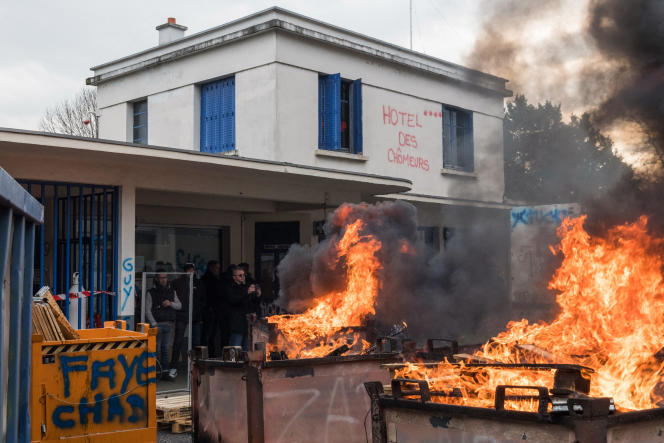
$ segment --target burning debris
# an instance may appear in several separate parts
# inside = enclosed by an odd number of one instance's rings
[[[520,405],[520,410],[538,410],[541,400],[531,392],[512,394],[510,390],[543,388],[565,398],[612,397],[620,410],[640,410],[664,404],[661,381],[664,362],[659,353],[664,346],[664,335],[660,332],[659,323],[664,314],[661,252],[664,241],[648,233],[646,218],[614,228],[603,237],[591,237],[583,228],[585,217],[565,219],[558,232],[562,242],[551,251],[562,256],[562,263],[548,287],[557,292],[558,315],[549,323],[529,323],[526,319],[508,323],[507,329],[476,350],[463,349],[453,340],[429,340],[426,351],[416,350],[416,343],[406,336],[407,324],[389,325],[380,316],[382,304],[391,300],[384,287],[393,288],[389,271],[401,258],[418,262],[420,252],[414,240],[392,226],[390,215],[401,214],[409,206],[399,204],[345,205],[331,216],[328,227],[329,236],[319,249],[310,254],[312,274],[308,286],[299,285],[309,296],[286,297],[302,308],[302,313],[268,317],[267,347],[269,359],[332,357],[397,351],[409,362],[393,369],[395,379],[425,380],[434,401],[458,405],[492,407],[502,386],[518,386],[503,393],[505,408]],[[563,393],[560,382],[570,370],[579,374]],[[444,313],[446,317],[454,315],[452,310]],[[375,332],[382,329],[387,332],[382,335]]]
[[[361,338],[358,333],[354,333],[351,344],[345,343],[348,338],[344,335],[336,336],[343,330],[350,326],[361,326],[375,311],[375,303],[379,285],[377,273],[381,265],[375,254],[381,247],[381,243],[372,236],[361,233],[364,227],[362,219],[356,219],[346,226],[341,237],[334,236],[332,249],[336,252],[325,266],[329,269],[335,269],[342,265],[346,272],[346,289],[341,291],[331,291],[316,298],[314,305],[301,314],[291,315],[280,315],[268,317],[268,322],[276,325],[279,335],[277,345],[285,350],[291,358],[321,357],[327,355],[339,355],[357,346],[365,350],[370,344]]]
[[[505,303],[491,294],[505,285],[491,261],[498,255],[491,252],[503,246],[497,244],[495,233],[481,223],[466,232],[459,231],[446,245],[445,255],[438,254],[417,240],[417,212],[412,205],[402,202],[386,202],[375,205],[361,204],[346,204],[330,215],[326,225],[326,239],[313,249],[294,245],[279,266],[280,302],[285,309],[296,314],[270,317],[268,321],[279,331],[277,338],[269,341],[269,350],[284,350],[290,358],[324,356],[346,343],[352,353],[367,352],[376,338],[389,336],[392,325],[409,324],[408,336],[421,342],[430,337],[457,337],[460,333],[471,331],[488,337],[497,332],[509,317],[504,314]],[[488,318],[493,322],[506,318],[487,334],[484,327]],[[348,335],[350,328],[356,329]]]
[[[560,307],[560,314],[550,323],[529,324],[527,320],[509,323],[506,330],[487,343],[470,358],[461,358],[459,362],[451,360],[435,365],[409,364],[395,371],[395,378],[426,380],[431,391],[442,393],[431,401],[468,406],[494,407],[499,386],[550,387],[555,395],[558,375],[542,369],[559,369],[559,364],[571,365],[578,370],[576,387],[567,394],[612,397],[620,410],[639,410],[660,406],[664,401],[661,386],[664,362],[658,355],[664,344],[664,334],[659,326],[664,314],[664,282],[662,278],[662,251],[664,241],[649,234],[646,228],[647,220],[644,216],[633,224],[625,224],[610,230],[604,238],[589,236],[583,228],[585,217],[565,219],[558,231],[562,241],[555,251],[564,254],[563,262],[550,283],[550,288],[558,291],[557,302]],[[536,400],[528,406],[521,405],[518,410],[537,410]],[[514,400],[534,400],[527,397]]]

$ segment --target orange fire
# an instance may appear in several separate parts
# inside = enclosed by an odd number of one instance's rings
[[[591,237],[583,228],[585,217],[565,219],[558,231],[562,243],[553,250],[564,255],[563,261],[548,287],[558,292],[556,299],[561,313],[550,323],[529,324],[527,320],[509,323],[506,330],[486,344],[473,357],[503,363],[565,363],[582,365],[594,369],[594,374],[583,374],[591,379],[590,395],[612,397],[620,410],[636,410],[657,407],[664,399],[662,381],[664,362],[658,352],[664,345],[664,330],[661,325],[664,314],[664,284],[662,276],[662,255],[664,240],[653,236],[646,231],[647,219],[642,217],[634,223],[615,227],[603,238]],[[492,408],[496,385],[552,386],[552,373],[545,371],[510,370],[486,368],[469,368],[449,363],[444,363],[432,368],[411,364],[395,373],[397,377],[427,380],[433,391],[456,391],[454,397],[437,397],[435,401]],[[532,395],[532,392],[514,391],[518,395]]]
[[[347,334],[348,328],[361,326],[366,317],[375,314],[375,301],[380,285],[376,273],[382,267],[375,254],[381,247],[381,243],[371,235],[362,235],[363,221],[359,219],[345,227],[343,235],[336,245],[335,265],[342,259],[345,263],[347,282],[345,290],[322,295],[316,299],[315,305],[303,313],[294,315],[279,315],[268,317],[268,322],[275,324],[279,334],[277,347],[286,351],[289,358],[311,358],[324,356],[345,344],[351,349],[368,347],[369,343],[361,339],[358,333],[354,333],[352,342],[348,343]]]

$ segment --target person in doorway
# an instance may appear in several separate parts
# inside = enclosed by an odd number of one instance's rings
[[[169,356],[172,343],[177,311],[181,310],[182,305],[175,291],[168,285],[168,277],[163,269],[158,269],[154,284],[154,287],[148,290],[145,300],[146,316],[151,326],[159,328],[156,339],[156,353],[162,368],[162,376],[174,381],[177,376],[177,370],[173,367],[169,367]]]
[[[242,346],[243,350],[248,351],[248,332],[247,315],[250,311],[251,304],[256,301],[259,297],[256,290],[255,284],[247,285],[245,280],[246,276],[245,271],[238,266],[233,266],[232,270],[232,279],[226,286],[225,293],[228,304],[228,326],[230,334],[230,346]]]
[[[221,268],[220,263],[216,260],[210,260],[207,266],[207,270],[202,279],[203,285],[205,289],[205,299],[203,315],[203,336],[202,341],[208,348],[210,358],[218,356],[216,344],[218,336],[221,336],[220,343],[224,342],[223,326],[224,326],[225,305],[223,293],[223,286],[221,278]]]
[[[185,337],[189,321],[190,297],[190,290],[193,299],[191,308],[192,320],[191,337],[192,335],[192,346],[200,346],[200,331],[202,319],[202,309],[201,304],[205,296],[202,283],[195,275],[195,267],[193,263],[185,263],[183,269],[186,274],[179,277],[173,282],[173,287],[182,304],[182,309],[176,312],[173,351],[171,363],[171,367],[178,367],[180,360],[184,363],[187,359],[188,344]]]
[[[262,300],[261,295],[262,295],[260,286],[254,278],[249,271],[249,263],[244,262],[237,265],[244,271],[245,275],[245,284],[249,286],[254,285],[256,293],[256,297],[253,297],[249,305],[249,313],[255,313],[259,318],[264,317],[263,312],[264,310],[262,306],[263,298]]]

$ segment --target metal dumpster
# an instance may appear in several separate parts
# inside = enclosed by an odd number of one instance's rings
[[[207,348],[196,348],[197,354],[192,362],[192,392],[194,440],[200,442],[326,442],[364,442],[371,437],[370,422],[366,422],[370,404],[363,387],[364,381],[376,379],[389,382],[389,373],[381,364],[401,361],[396,353],[288,360],[264,361],[264,352],[256,351],[249,352],[249,362],[235,362],[207,359]]]
[[[31,441],[50,441],[63,440],[78,442],[156,441],[156,329],[150,329],[147,324],[139,324],[139,332],[127,331],[125,321],[105,322],[105,328],[78,330],[81,339],[45,342],[40,334],[32,336],[31,398],[30,407],[32,420]]]
[[[382,382],[369,382],[364,385],[371,399],[372,443],[447,442],[481,441],[502,442],[528,441],[539,442],[624,443],[633,442],[664,442],[664,408],[617,413],[610,398],[578,397],[566,398],[564,402],[554,402],[554,407],[549,407],[552,401],[545,387],[517,387],[540,391],[538,412],[527,412],[516,410],[507,410],[500,406],[506,397],[504,387],[499,387],[503,395],[497,395],[496,408],[471,407],[439,403],[430,400],[435,393],[428,391],[427,382],[422,380],[396,380],[391,381],[391,393],[385,393]]]

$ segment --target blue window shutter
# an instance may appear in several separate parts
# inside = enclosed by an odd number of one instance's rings
[[[221,140],[220,147],[220,151],[231,151],[235,149],[235,90],[234,77],[232,77],[221,81],[220,96],[221,115],[220,128],[220,136]]]
[[[214,83],[201,86],[201,139],[200,148],[201,152],[213,152],[214,128],[214,87]]]
[[[341,78],[339,73],[325,76],[323,79],[324,83],[324,117],[323,121],[324,131],[324,148],[330,150],[339,150],[341,147],[341,128],[340,130],[341,121],[340,108]]]
[[[351,86],[351,101],[352,131],[351,135],[352,139],[352,149],[354,153],[361,154],[363,149],[362,124],[362,84],[361,79],[356,79]]]
[[[205,113],[206,105],[206,86],[202,84],[201,89],[201,95],[200,118],[200,144],[199,148],[201,152],[205,152],[206,146],[206,136],[205,136],[207,128],[206,121],[206,111]]]
[[[324,114],[325,116],[324,107],[324,89],[325,81],[323,76],[319,76],[318,87],[318,149],[325,149],[324,140]]]
[[[201,152],[216,152],[231,151],[235,149],[235,98],[234,77],[233,77],[209,83],[201,86],[201,135],[200,148]]]
[[[443,168],[449,168],[453,166],[454,162],[452,158],[452,149],[451,145],[452,141],[451,135],[452,129],[450,125],[450,111],[446,109],[444,105],[442,106],[443,116],[442,134],[443,142]]]
[[[472,112],[466,112],[465,115],[465,132],[464,136],[463,157],[463,167],[464,171],[470,172],[474,172],[474,154],[473,131],[473,116]]]

